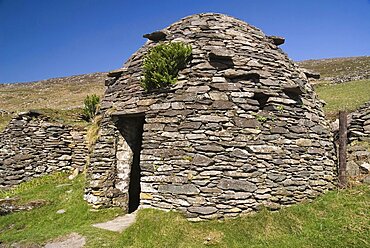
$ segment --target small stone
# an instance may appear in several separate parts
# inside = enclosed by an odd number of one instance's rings
[[[210,98],[215,101],[224,100],[228,100],[228,97],[226,93],[220,92],[209,92]]]
[[[221,146],[217,145],[205,145],[201,146],[195,147],[197,150],[209,152],[220,152],[224,150],[225,149]]]
[[[219,49],[218,48],[211,50],[211,52],[209,53],[209,57],[212,61],[212,59],[217,60],[232,59],[233,55],[234,57],[234,52],[230,51],[229,51],[226,49]]]
[[[185,104],[181,102],[175,102],[171,103],[171,108],[176,110],[183,109],[185,108]]]
[[[169,109],[171,105],[170,103],[161,103],[159,104],[152,104],[150,107],[151,109],[156,110],[162,110]]]
[[[305,74],[307,78],[320,79],[320,73],[312,71],[313,70],[309,70],[305,68],[301,68],[301,71]]]
[[[247,158],[251,155],[248,152],[248,151],[237,148],[238,149],[235,149],[232,151],[230,155],[234,157],[241,158]]]
[[[180,134],[179,132],[162,132],[161,136],[174,139],[184,139],[184,134]]]
[[[208,137],[204,134],[186,134],[185,137],[189,140],[196,140],[205,139]]]
[[[155,99],[142,99],[143,100],[139,100],[137,103],[138,106],[148,106],[155,103],[156,102],[158,101]]]
[[[240,83],[214,83],[210,85],[212,86],[211,87],[217,90],[226,92],[229,91],[239,91],[242,86]]]
[[[63,209],[58,210],[56,213],[59,214],[63,214],[67,211]]]
[[[231,95],[233,97],[245,98],[249,98],[253,97],[254,93],[250,92],[232,92]]]
[[[209,91],[210,89],[210,87],[208,86],[191,86],[193,87],[189,87],[186,91],[186,92],[197,93],[205,93]]]
[[[260,126],[260,123],[255,119],[242,118],[236,117],[235,119],[234,117],[235,124],[236,126],[244,128],[254,128]]]
[[[352,161],[348,161],[347,163],[346,172],[348,176],[356,176],[360,174],[360,169],[356,162]]]
[[[245,172],[249,173],[252,172],[257,171],[257,168],[255,166],[247,164],[246,164],[242,166],[242,170]]]
[[[274,127],[272,128],[271,128],[270,132],[273,134],[283,134],[288,133],[288,130],[286,128],[280,127]]]
[[[233,79],[234,78],[242,78],[246,80],[257,80],[261,77],[260,76],[257,72],[251,71],[239,70],[231,69],[227,69],[224,73],[224,77],[227,78]]]
[[[306,90],[303,90],[300,86],[292,85],[284,85],[282,90],[286,93],[290,93],[298,95],[302,95],[305,91]]]
[[[258,60],[253,59],[251,60],[246,64],[249,66],[254,67],[261,68],[264,66],[257,61]]]
[[[78,175],[79,174],[79,170],[80,169],[76,168],[72,171],[74,172],[70,175],[69,175],[68,179],[71,180],[75,179]]]
[[[212,115],[201,115],[197,117],[192,117],[188,119],[192,121],[211,122],[225,122],[229,121],[229,118],[227,117]]]
[[[153,199],[153,195],[149,193],[140,193],[140,199],[147,200]]]
[[[162,31],[156,31],[148,34],[144,34],[143,37],[153,41],[160,41],[165,40],[167,35],[166,32]]]
[[[169,193],[177,195],[179,194],[190,195],[196,195],[200,193],[199,189],[195,186],[191,184],[181,185],[176,185],[169,184],[165,185],[160,185],[158,189],[159,192],[162,193]]]
[[[279,210],[281,207],[281,205],[277,203],[271,202],[266,202],[268,203],[264,203],[264,205],[267,209],[272,210]]]
[[[366,162],[365,162],[361,164],[360,165],[360,169],[365,173],[370,173],[370,164]]]
[[[214,109],[224,110],[233,109],[235,107],[234,103],[233,103],[229,101],[214,101],[212,104],[211,108]]]
[[[226,83],[227,82],[225,78],[223,77],[212,77],[212,83]]]
[[[198,154],[197,154],[193,157],[192,162],[192,164],[198,166],[208,166],[212,164],[213,162],[214,161],[206,156]]]
[[[285,39],[284,37],[276,36],[268,36],[268,38],[272,40],[275,45],[277,46],[281,45],[285,43]]]
[[[228,209],[227,212],[234,213],[238,213],[242,211],[240,208],[234,207],[235,208]]]
[[[368,175],[361,181],[366,184],[370,184],[370,175]]]
[[[312,144],[311,140],[307,139],[299,138],[301,139],[296,140],[296,145],[306,147],[312,146]]]
[[[254,153],[283,153],[283,152],[282,148],[276,146],[262,145],[252,145],[247,147]]]
[[[188,210],[189,212],[196,213],[203,215],[206,215],[211,214],[217,212],[217,208],[213,207],[189,207]]]
[[[219,184],[218,185],[219,188],[226,190],[232,190],[241,191],[252,192],[256,190],[257,188],[255,184],[245,181],[233,179],[221,179]]]

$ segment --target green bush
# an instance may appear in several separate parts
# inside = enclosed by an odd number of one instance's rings
[[[93,121],[91,120],[95,117],[100,101],[100,97],[95,94],[91,94],[93,95],[87,95],[85,99],[84,100],[84,110],[83,108],[84,118],[88,121]]]
[[[176,83],[179,70],[183,69],[190,60],[191,56],[192,49],[191,45],[188,45],[182,42],[172,42],[168,43],[161,43],[154,47],[150,49],[148,53],[145,57],[143,63],[143,78],[141,82],[142,87],[147,91],[155,89],[164,88]]]

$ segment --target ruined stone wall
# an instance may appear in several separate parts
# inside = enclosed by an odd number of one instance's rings
[[[362,106],[357,110],[350,115],[350,121],[348,129],[349,131],[348,135],[350,143],[351,142],[357,140],[362,141],[366,141],[364,140],[370,141],[370,102],[368,102]]]
[[[39,115],[38,113],[28,112],[19,115],[12,120],[4,131],[0,135],[0,187],[10,187],[33,178],[53,172],[58,171],[68,171],[74,168],[78,168],[81,172],[85,165],[88,152],[85,142],[85,137],[86,130],[82,128],[74,128],[50,121],[46,116]]]
[[[368,147],[360,144],[367,144],[362,142],[368,142],[370,145],[370,101],[362,106],[354,112],[349,115],[350,122],[348,128],[348,134],[349,142],[347,158],[347,175],[351,177],[352,180],[363,182],[370,184],[370,151]]]
[[[232,216],[256,210],[263,206],[275,209],[313,197],[335,186],[336,174],[335,156],[332,137],[322,111],[322,104],[317,97],[303,72],[276,46],[275,41],[266,36],[259,30],[241,21],[222,15],[205,14],[188,17],[164,30],[167,35],[166,40],[183,41],[193,47],[191,63],[179,74],[179,80],[175,86],[167,90],[145,93],[140,86],[141,62],[148,49],[157,43],[150,41],[136,52],[121,70],[110,73],[106,83],[108,87],[101,108],[103,119],[99,137],[88,170],[88,185],[86,189],[85,199],[96,207],[117,205],[127,208],[128,191],[117,188],[123,179],[117,177],[117,153],[120,149],[120,135],[115,117],[128,118],[134,114],[145,114],[142,149],[140,158],[141,176],[141,206],[146,207],[181,210],[187,217],[205,219],[223,216]]]

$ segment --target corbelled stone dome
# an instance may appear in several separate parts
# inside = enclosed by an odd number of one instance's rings
[[[317,97],[304,72],[286,56],[278,46],[284,42],[283,38],[267,36],[260,30],[242,21],[225,15],[208,13],[189,16],[160,31],[145,35],[149,41],[134,54],[121,69],[111,72],[106,82],[107,88],[100,112],[103,117],[100,132],[88,170],[88,182],[85,199],[96,206],[121,206],[130,212],[135,210],[138,206],[180,210],[190,218],[213,218],[223,216],[233,216],[255,210],[262,206],[274,209],[313,197],[331,188],[336,177],[336,168],[332,138],[323,114],[322,103]],[[143,59],[149,49],[160,42],[181,41],[192,45],[192,59],[185,69],[180,71],[177,84],[163,91],[145,92],[140,85]]]

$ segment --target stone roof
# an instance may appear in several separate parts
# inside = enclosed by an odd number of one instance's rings
[[[148,40],[145,45],[130,57],[123,67],[110,73],[110,78],[106,82],[108,89],[106,93],[106,103],[104,107],[112,107],[108,102],[112,103],[124,94],[142,98],[146,95],[140,85],[141,69],[142,61],[149,48],[154,46],[161,41],[182,41],[192,46],[193,50],[192,54],[193,58],[186,69],[180,72],[178,84],[173,89],[180,89],[185,84],[196,85],[209,83],[222,90],[234,89],[240,86],[237,82],[241,80],[248,81],[253,81],[253,89],[267,92],[280,91],[284,89],[313,94],[313,90],[307,79],[306,73],[290,60],[287,56],[276,44],[281,44],[282,39],[275,36],[266,36],[261,30],[233,17],[221,14],[206,13],[186,17],[166,28],[143,36],[150,37],[155,40]],[[117,104],[113,106],[118,110],[127,110],[126,104]],[[159,40],[154,34],[163,34]],[[225,85],[226,82],[232,82],[234,85]],[[136,111],[145,111],[145,108],[140,108]],[[122,88],[126,89],[123,93]]]

